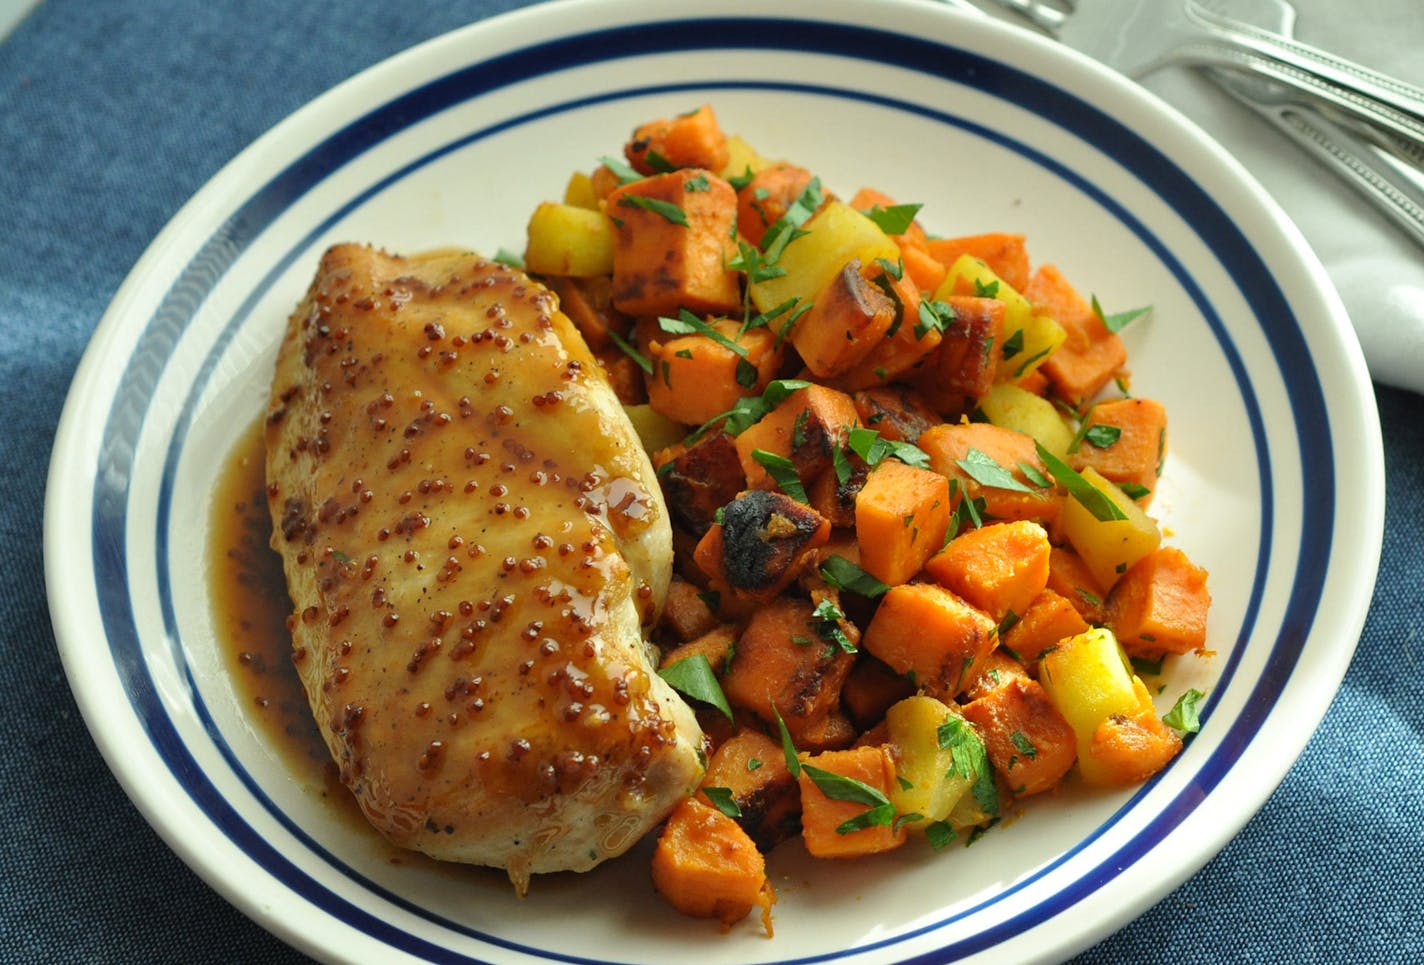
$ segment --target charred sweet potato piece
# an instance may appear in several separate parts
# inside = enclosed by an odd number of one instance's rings
[[[853,393],[852,397],[861,422],[864,426],[875,430],[887,440],[915,443],[923,432],[943,421],[920,393],[902,386],[887,386],[866,389]]]
[[[898,304],[895,320],[882,338],[851,368],[836,378],[836,384],[848,391],[860,390],[911,378],[909,374],[937,348],[942,337],[938,329],[919,324],[920,293],[912,279],[905,276],[896,279],[879,264],[867,268],[866,276]]]
[[[697,547],[695,559],[699,567],[718,585],[753,599],[766,600],[775,596],[795,579],[809,552],[828,541],[830,524],[813,509],[782,494],[763,490],[747,490],[722,508],[722,521],[709,528]]]
[[[849,369],[881,339],[895,319],[897,307],[886,294],[862,276],[860,261],[853,258],[820,291],[809,309],[798,319],[789,337],[808,369],[815,375],[823,378],[837,375]]]
[[[748,711],[774,727],[778,713],[798,747],[825,746],[827,739],[850,741],[855,733],[839,712],[840,691],[855,659],[822,633],[835,623],[819,618],[811,602],[790,597],[777,597],[754,612],[742,633],[722,678],[722,688],[733,707]]]
[[[954,295],[947,299],[955,319],[944,328],[942,340],[933,354],[916,372],[916,384],[933,406],[947,419],[971,408],[974,402],[990,390],[994,380],[998,357],[992,349],[1002,345],[1005,311],[1004,303],[995,299]]]
[[[854,722],[861,728],[869,728],[880,722],[891,705],[915,692],[915,686],[908,678],[896,672],[881,660],[867,653],[859,656],[842,689],[842,701],[844,707]]]
[[[870,470],[863,464],[856,462],[843,482],[835,471],[826,471],[817,476],[807,490],[810,505],[836,528],[846,528],[855,526],[855,511],[857,495],[864,484]]]
[[[848,394],[820,385],[812,385],[793,392],[770,413],[736,437],[736,444],[748,484],[757,488],[769,488],[775,483],[753,454],[758,449],[791,459],[803,484],[809,482],[832,465],[835,450],[844,445],[849,429],[856,424],[857,413],[853,402]]]
[[[665,499],[672,517],[679,525],[700,536],[713,524],[717,512],[746,487],[746,479],[735,442],[729,434],[718,432],[703,435],[690,445],[660,452],[655,459]]]
[[[670,582],[660,624],[678,640],[684,643],[695,639],[715,629],[720,622],[697,586],[675,575]]]
[[[729,314],[741,307],[740,275],[726,266],[735,253],[731,238],[736,216],[736,195],[729,183],[707,170],[689,169],[654,176],[618,187],[606,198],[605,209],[615,226],[612,302],[617,309],[631,316],[675,316],[683,307],[699,316]]]
[[[702,783],[703,788],[725,788],[742,813],[735,820],[764,852],[796,834],[800,826],[800,807],[799,788],[787,765],[782,745],[757,729],[743,728],[718,746],[710,758]]]

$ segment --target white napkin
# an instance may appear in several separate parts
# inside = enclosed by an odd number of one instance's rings
[[[1351,317],[1374,382],[1424,392],[1424,249],[1382,216],[1355,191],[1271,127],[1190,68],[1172,66],[1144,79],[1145,85],[1200,125],[1252,172],[1298,226],[1326,268]],[[1424,11],[1417,0],[1293,0],[1297,11],[1296,38],[1424,88]]]

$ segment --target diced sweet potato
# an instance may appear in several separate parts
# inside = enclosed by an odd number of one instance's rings
[[[984,741],[990,761],[1015,796],[1027,796],[1054,788],[1076,761],[1076,740],[1074,731],[1053,704],[1040,684],[1025,677],[1011,677],[1001,686],[963,705],[962,713],[978,730]]]
[[[1183,744],[1181,738],[1163,723],[1157,715],[1141,681],[1134,677],[1134,685],[1141,699],[1140,710],[1134,714],[1109,716],[1098,726],[1086,750],[1086,756],[1092,761],[1091,774],[1094,783],[1122,786],[1138,785],[1166,766],[1181,751]]]
[[[626,406],[642,404],[647,400],[646,384],[643,371],[634,360],[617,347],[609,347],[592,353],[609,381],[620,403]]]
[[[1005,310],[1004,303],[995,299],[955,295],[946,300],[955,313],[955,320],[945,328],[938,348],[916,372],[916,385],[944,419],[951,419],[972,407],[974,401],[987,393],[993,384],[998,360],[993,348],[1002,345]]]
[[[883,597],[863,637],[864,648],[900,674],[913,674],[914,682],[928,694],[948,699],[960,692],[995,644],[995,623],[989,616],[937,584],[913,583],[893,586]]]
[[[856,497],[855,524],[863,569],[883,582],[892,586],[907,581],[921,570],[926,562],[943,544],[952,512],[948,481],[943,475],[887,458],[870,472]]]
[[[808,369],[815,375],[822,378],[838,375],[849,369],[872,349],[888,330],[896,315],[896,306],[883,291],[865,279],[858,260],[853,260],[837,273],[817,295],[811,306],[795,323],[790,338]]]
[[[934,580],[1001,622],[1011,613],[1017,616],[1023,613],[1046,586],[1051,548],[1046,532],[1038,523],[1020,520],[987,525],[962,532],[926,562],[925,569]]]
[[[947,268],[955,263],[961,255],[968,254],[985,262],[996,275],[1017,291],[1022,291],[1029,281],[1030,264],[1023,235],[1007,233],[988,233],[978,235],[929,240],[928,252]]]
[[[863,486],[869,471],[863,464],[855,464],[843,482],[835,471],[822,471],[807,489],[808,498],[812,507],[830,522],[833,527],[842,528],[853,527],[855,523],[855,509],[858,493]]]
[[[757,729],[743,728],[721,743],[711,757],[702,781],[702,788],[715,787],[725,788],[742,813],[735,819],[764,853],[799,831],[800,813],[799,786],[789,770],[781,744]]]
[[[1205,648],[1207,616],[1211,599],[1207,584],[1207,572],[1193,563],[1181,550],[1174,547],[1162,547],[1139,560],[1117,582],[1107,600],[1106,619],[1129,656],[1152,656],[1201,650]]]
[[[690,425],[700,425],[731,409],[743,395],[759,395],[779,370],[782,352],[774,333],[763,327],[741,332],[739,322],[718,319],[710,326],[726,339],[725,343],[704,334],[666,335],[649,343],[648,354],[653,370],[646,379],[649,402],[655,411],[678,422]],[[738,344],[745,354],[741,356],[726,343]]]
[[[1040,311],[1054,318],[1067,333],[1066,340],[1042,363],[1042,368],[1059,397],[1076,406],[1093,397],[1121,370],[1126,361],[1126,349],[1119,335],[1108,330],[1103,320],[1053,265],[1042,265],[1033,275],[1023,293]]]
[[[778,713],[798,747],[822,742],[827,720],[839,716],[840,691],[855,658],[822,635],[826,623],[815,616],[813,606],[807,601],[790,597],[777,597],[755,611],[740,636],[731,659],[722,678],[722,687],[730,703],[774,726]]]
[[[1042,654],[1056,645],[1059,640],[1081,633],[1089,629],[1088,624],[1070,600],[1051,589],[1045,588],[1034,599],[1015,624],[1002,635],[1001,648],[1008,651],[1032,668]]]
[[[722,522],[711,527],[699,542],[694,557],[699,567],[718,586],[756,600],[768,600],[778,594],[795,579],[809,552],[826,542],[830,533],[830,524],[811,508],[782,494],[763,490],[748,490],[726,505],[722,512]]]
[[[911,372],[925,361],[938,346],[942,337],[938,329],[919,325],[920,294],[913,280],[907,277],[896,278],[885,272],[883,265],[873,264],[866,269],[867,277],[899,302],[896,319],[884,336],[852,367],[836,378],[836,383],[847,390],[854,391],[883,385],[900,380],[908,380]]]
[[[770,413],[736,437],[736,445],[749,486],[768,489],[776,484],[752,453],[762,450],[791,460],[803,484],[809,482],[832,465],[834,451],[844,445],[848,431],[856,422],[858,416],[853,402],[848,394],[820,385],[813,385],[793,392]]]
[[[714,672],[721,672],[732,653],[739,635],[737,628],[731,624],[716,624],[705,633],[666,651],[660,662],[660,668],[667,668],[683,660],[699,655],[705,657]]]
[[[898,701],[914,693],[915,688],[908,678],[896,672],[881,660],[868,654],[861,654],[842,687],[842,704],[852,719],[860,728],[867,728],[882,720],[887,709]]]
[[[984,516],[1002,520],[1026,519],[1048,524],[1056,518],[1062,506],[1062,500],[1053,487],[1039,487],[1024,470],[1022,466],[1029,466],[1038,478],[1050,478],[1038,456],[1033,438],[1022,433],[985,423],[941,424],[923,433],[917,445],[929,455],[934,470],[957,482],[957,498],[984,499]],[[1026,491],[980,482],[963,464],[986,465],[986,459],[1012,476]]]
[[[802,806],[802,835],[808,852],[820,858],[843,858],[884,852],[901,846],[908,836],[905,827],[887,823],[843,832],[841,826],[866,812],[869,806],[860,802],[832,799],[819,788],[804,765],[799,776]],[[860,747],[823,753],[804,757],[802,763],[864,784],[889,797],[895,782],[895,766],[888,749],[882,745]]]
[[[1102,401],[1091,409],[1084,422],[1085,432],[1075,455],[1075,469],[1090,466],[1119,486],[1134,485],[1150,491],[1155,489],[1166,451],[1167,435],[1166,411],[1160,402],[1143,397]],[[1096,426],[1109,430],[1107,439],[1094,432]],[[1106,444],[1098,446],[1093,439],[1101,439]],[[1145,506],[1147,496],[1137,500]],[[1116,438],[1111,438],[1111,430],[1117,430]]]
[[[672,632],[673,636],[684,643],[700,637],[716,628],[720,622],[704,598],[700,589],[679,576],[674,576],[669,586],[661,620],[662,626]]]
[[[1065,546],[1054,546],[1050,554],[1049,577],[1046,585],[1048,589],[1068,600],[1087,623],[1097,625],[1105,623],[1105,594],[1091,571],[1076,552]]]
[[[863,426],[876,430],[886,440],[915,443],[923,432],[942,421],[923,396],[916,391],[902,386],[887,386],[867,389],[853,393],[852,397]]]
[[[977,700],[1017,678],[1032,679],[1032,676],[1021,662],[999,646],[992,651],[976,667],[976,673],[967,683],[961,694],[961,699],[966,702]]]
[[[775,900],[774,891],[766,876],[764,858],[746,833],[729,817],[695,797],[687,797],[676,806],[662,830],[652,860],[652,876],[655,887],[679,912],[694,917],[718,919],[725,930],[746,916],[754,906],[762,909],[762,923],[770,935],[770,909]]]
[[[738,191],[738,209],[737,226],[739,234],[751,244],[760,246],[767,228],[781,219],[802,195],[813,177],[810,171],[795,165],[784,163],[775,163],[756,172],[751,180]]]
[[[730,159],[727,139],[710,105],[703,105],[696,110],[668,119],[654,120],[639,126],[624,148],[625,156],[634,169],[645,175],[651,175],[679,168],[697,168],[716,172],[724,169]]]
[[[730,184],[708,171],[690,168],[647,178],[616,188],[605,201],[605,210],[615,225],[612,302],[617,309],[631,316],[675,315],[682,307],[698,315],[723,315],[741,309],[740,275],[726,266],[735,253],[731,239],[736,217],[736,195]]]
[[[715,432],[703,435],[689,446],[680,446],[657,453],[654,460],[671,515],[678,524],[694,534],[701,535],[713,524],[717,512],[746,487],[746,479],[733,437],[725,433]]]
[[[621,336],[627,336],[632,321],[613,308],[611,300],[611,278],[605,275],[592,278],[579,278],[550,276],[541,280],[559,296],[560,307],[583,336],[590,349],[597,352],[614,347],[608,332],[612,331]]]

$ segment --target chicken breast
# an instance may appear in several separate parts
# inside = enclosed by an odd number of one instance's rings
[[[698,784],[703,736],[689,707],[656,675],[642,629],[656,618],[671,574],[671,531],[650,464],[602,372],[551,292],[511,268],[467,254],[443,253],[404,259],[352,244],[327,251],[310,290],[291,318],[277,360],[266,427],[268,499],[292,605],[293,655],[319,726],[348,786],[372,824],[394,843],[441,859],[503,867],[522,894],[532,873],[587,869],[626,850]]]

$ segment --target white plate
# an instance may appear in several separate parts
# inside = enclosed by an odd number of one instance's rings
[[[439,38],[355,77],[285,121],[231,163],[179,213],[136,266],[99,327],[74,383],[54,452],[46,517],[47,573],[56,631],[73,689],[110,767],[170,845],[242,910],[317,957],[368,961],[881,962],[1061,958],[1123,924],[1208,860],[1257,809],[1303,747],[1344,674],[1370,597],[1382,533],[1382,459],[1372,398],[1356,341],[1322,271],[1291,226],[1221,150],[1142,90],[1068,52],[989,21],[923,2],[693,0],[650,15],[645,0],[599,0],[525,9]],[[1026,232],[1034,259],[1053,262],[1112,309],[1153,303],[1154,317],[1127,330],[1135,390],[1165,401],[1172,421],[1167,478],[1154,505],[1177,544],[1211,572],[1210,662],[1183,660],[1169,673],[1164,703],[1191,685],[1210,692],[1202,731],[1167,770],[1139,790],[1041,800],[969,849],[907,848],[878,860],[814,865],[791,844],[771,856],[780,898],[773,941],[748,922],[728,933],[672,913],[651,891],[644,851],[586,875],[543,878],[521,903],[497,874],[393,862],[374,836],[337,819],[251,728],[216,653],[204,572],[208,502],[217,463],[262,407],[278,335],[328,242],[352,238],[406,251],[456,242],[486,251],[521,247],[527,212],[561,191],[568,173],[617,150],[633,124],[703,103],[764,152],[805,162],[842,195],[868,184],[925,204],[922,219],[944,235],[1000,229]]]

